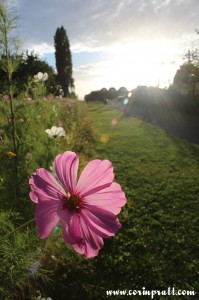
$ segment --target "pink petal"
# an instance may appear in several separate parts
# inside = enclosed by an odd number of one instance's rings
[[[31,200],[35,202],[34,200],[38,199],[38,202],[43,201],[47,201],[52,200],[59,201],[63,199],[63,197],[66,197],[66,194],[62,187],[52,175],[51,173],[46,170],[42,168],[36,170],[36,173],[33,174],[29,180],[29,182],[32,192],[30,192],[30,196]]]
[[[114,178],[113,168],[111,162],[107,160],[93,160],[87,164],[82,173],[77,184],[76,190],[76,194],[78,194],[82,197],[95,193],[106,187],[110,186]]]
[[[72,245],[74,244],[81,243],[83,239],[82,234],[80,230],[79,218],[77,212],[71,213],[67,210],[65,211],[67,212],[64,219],[62,217],[62,233],[64,240],[68,243]]]
[[[73,238],[70,231],[69,227],[67,223],[62,223],[62,234],[65,241],[67,243],[71,245],[77,244],[76,243],[76,242]]]
[[[88,227],[96,234],[103,238],[107,238],[115,235],[117,232],[121,227],[121,225],[115,215],[110,213],[106,212],[106,222],[104,219],[104,211],[101,211],[101,214],[98,214],[98,215],[91,212],[91,211],[84,209],[82,209],[81,212],[81,216],[84,220]],[[101,216],[102,213],[103,215],[103,219]]]
[[[47,237],[51,232],[56,225],[58,224],[59,220],[60,220],[57,212],[58,208],[56,201],[50,200],[51,201],[47,200],[44,202],[38,202],[37,206],[36,204],[35,217],[39,235],[41,239],[43,239]]]
[[[121,189],[120,185],[114,182],[109,186],[95,193],[88,195],[82,199],[83,206],[88,208],[92,206],[92,205],[96,206],[113,213],[114,214],[118,214],[120,211],[122,206],[125,205],[126,201],[125,195]]]
[[[98,255],[99,249],[104,245],[103,240],[100,236],[96,234],[92,231],[90,229],[87,225],[83,218],[80,218],[80,224],[83,236],[84,237],[84,241],[83,245],[85,245],[85,250],[84,254],[89,258],[93,257]]]
[[[39,202],[38,201],[38,198],[36,194],[35,194],[32,190],[29,194],[30,199],[35,203]]]
[[[76,244],[72,245],[72,248],[78,253],[82,255],[84,255],[89,258],[91,258],[97,256],[100,249],[93,249],[88,242],[85,241],[81,244]]]
[[[73,249],[80,254],[85,254],[85,243],[80,243],[82,244],[76,244],[72,245]]]
[[[93,249],[89,242],[85,241],[85,249],[83,254],[88,258],[94,258],[92,257],[98,256],[98,255],[100,248],[104,245],[102,244],[102,246],[100,247],[95,249],[94,247]],[[103,241],[101,238],[102,243],[103,243]]]
[[[82,218],[81,214],[75,212],[67,222],[69,224],[63,224],[62,227],[62,231],[65,241],[71,245],[75,251],[88,257],[93,257],[98,255],[99,248],[100,249],[103,245],[103,241],[101,237],[90,229],[88,226],[87,222]]]
[[[77,180],[77,170],[78,172],[79,159],[76,153],[69,151],[59,155],[55,158],[55,170],[57,175],[59,179],[63,185],[67,190],[70,194],[74,194]]]
[[[79,243],[82,242],[83,238],[82,232],[80,226],[80,218],[79,213],[75,212],[74,211],[73,215],[70,220],[70,228],[71,234],[75,240]]]

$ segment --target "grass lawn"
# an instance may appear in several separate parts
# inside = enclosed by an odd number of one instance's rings
[[[186,142],[167,134],[162,130],[135,118],[127,118],[120,112],[108,106],[97,104],[88,104],[89,115],[92,120],[95,132],[95,145],[98,158],[111,160],[114,166],[116,182],[120,183],[127,196],[128,203],[119,218],[122,222],[123,227],[115,238],[114,243],[107,246],[113,258],[115,254],[115,261],[109,261],[106,277],[112,282],[112,287],[127,289],[139,288],[160,289],[171,287],[178,289],[198,289],[199,263],[198,257],[199,243],[198,235],[199,229],[199,147]],[[110,278],[114,271],[119,275],[119,282]]]

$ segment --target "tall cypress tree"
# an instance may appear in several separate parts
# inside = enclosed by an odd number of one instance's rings
[[[54,38],[55,52],[56,66],[58,74],[58,81],[60,85],[61,85],[64,92],[64,96],[68,96],[69,94],[69,87],[71,83],[72,77],[72,58],[70,49],[70,45],[68,37],[66,31],[62,25],[60,28],[57,28]]]

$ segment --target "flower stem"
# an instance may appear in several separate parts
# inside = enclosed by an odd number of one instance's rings
[[[13,95],[11,87],[10,90],[10,104],[11,120],[12,132],[13,148],[14,151],[13,151],[16,155],[17,153],[16,154],[17,151],[16,141],[15,126],[15,119],[13,105]]]
[[[10,88],[10,107],[11,119],[12,135],[13,147],[13,151],[16,155],[14,159],[15,159],[14,163],[15,181],[15,186],[16,200],[18,200],[19,193],[18,184],[18,154],[16,136],[15,119],[14,109],[13,104],[13,91],[12,82],[11,78],[9,78]]]
[[[34,218],[30,220],[21,225],[11,232],[10,232],[0,239],[0,241],[4,240],[5,239],[9,236],[13,234],[20,229],[27,225],[35,220]]]
[[[47,156],[46,168],[48,169],[49,162],[50,158],[50,151],[51,141],[49,138],[48,143]]]

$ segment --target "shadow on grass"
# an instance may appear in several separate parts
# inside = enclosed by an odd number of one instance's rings
[[[190,154],[193,157],[197,165],[199,165],[199,148],[197,144],[193,144],[188,141],[189,140],[184,140],[183,143],[176,137],[172,135],[169,135],[172,140],[173,144],[175,145],[177,150],[178,150],[179,154],[185,158],[189,156]]]
[[[175,114],[175,112],[167,110],[162,107],[154,107],[136,106],[132,103],[128,103],[130,104],[125,107],[117,106],[116,108],[123,112],[124,117],[134,117],[141,120],[145,122],[153,125],[162,129],[168,133],[194,144],[199,145],[199,124],[198,120],[193,120],[190,118],[185,118],[185,116],[179,114]]]

